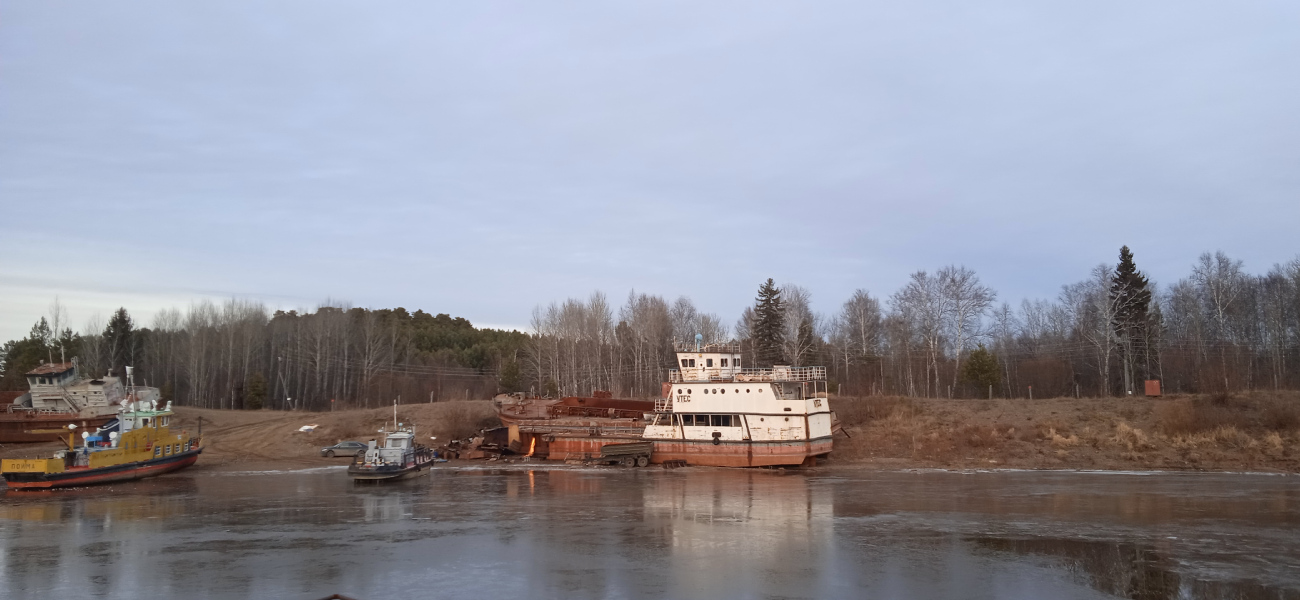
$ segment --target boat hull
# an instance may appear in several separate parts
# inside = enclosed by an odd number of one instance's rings
[[[651,463],[663,463],[669,461],[681,461],[689,465],[737,467],[794,466],[807,464],[810,460],[831,453],[834,444],[830,437],[809,440],[769,441],[721,441],[716,445],[710,440],[654,440],[654,451],[651,457]]]
[[[170,456],[141,461],[91,469],[77,468],[58,473],[37,473],[15,472],[2,474],[7,484],[11,489],[45,489],[94,485],[133,480],[165,474],[179,470],[194,464],[202,451],[202,447]]]
[[[68,424],[76,424],[79,430],[92,431],[113,419],[117,415],[84,416],[74,413],[51,413],[41,414],[29,412],[0,412],[0,443],[31,443],[57,441],[66,438],[64,433],[28,433],[34,430],[66,429]]]
[[[348,474],[355,482],[380,482],[415,478],[427,474],[427,467],[429,463],[422,463],[403,468],[372,468],[353,466],[348,468]]]

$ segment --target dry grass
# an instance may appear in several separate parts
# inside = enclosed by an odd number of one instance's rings
[[[881,465],[965,466],[994,464],[1028,468],[1113,468],[1276,469],[1300,473],[1300,393],[1252,393],[1229,395],[1181,397],[1166,399],[1132,398],[1086,399],[1061,398],[970,401],[908,398],[832,399],[832,406],[853,438],[837,438],[835,457],[885,462]]]
[[[1251,433],[1261,434],[1268,431],[1281,432],[1292,431],[1300,427],[1300,402],[1293,398],[1276,397],[1271,394],[1238,395],[1216,394],[1217,395],[1171,400],[1155,406],[1157,430],[1167,435],[1185,435],[1211,431],[1223,427],[1231,427]]]

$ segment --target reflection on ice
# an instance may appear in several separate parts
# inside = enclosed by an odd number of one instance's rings
[[[339,470],[242,476],[170,476],[128,485],[57,493],[9,494],[0,499],[0,587],[5,598],[85,597],[317,598],[339,593],[358,598],[405,596],[572,598],[822,598],[849,597],[997,598],[1300,598],[1300,490],[1293,478],[1155,475],[1137,478],[1075,474],[841,473],[712,469],[586,469],[521,465],[509,468],[439,469],[429,477],[385,486],[356,486]]]

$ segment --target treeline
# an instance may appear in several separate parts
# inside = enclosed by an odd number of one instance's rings
[[[855,395],[879,394],[938,397],[1111,396],[1143,393],[1145,380],[1160,380],[1165,392],[1209,392],[1257,389],[1300,389],[1300,257],[1256,276],[1222,253],[1201,255],[1186,277],[1162,288],[1147,279],[1126,246],[1114,265],[1099,264],[1080,281],[1063,286],[1056,298],[1007,304],[969,268],[957,266],[913,273],[901,288],[886,296],[858,289],[830,316],[814,312],[808,289],[767,280],[731,327],[715,314],[699,312],[688,297],[674,300],[634,291],[617,308],[601,293],[535,308],[528,333],[475,328],[465,319],[397,309],[372,310],[328,305],[311,312],[269,312],[262,304],[235,300],[158,313],[148,327],[139,327],[123,308],[105,324],[93,322],[79,334],[71,330],[57,301],[24,340],[11,341],[0,350],[0,389],[26,389],[22,374],[42,361],[77,356],[88,373],[101,374],[133,365],[138,382],[161,387],[166,398],[203,407],[327,409],[333,402],[362,406],[471,397],[479,399],[500,391],[526,391],[554,395],[585,395],[601,388],[625,396],[656,396],[674,364],[674,344],[739,342],[749,366],[827,365],[833,391]]]
[[[1144,381],[1161,380],[1164,392],[1208,392],[1256,389],[1300,389],[1300,257],[1257,276],[1244,271],[1242,263],[1219,253],[1201,255],[1187,277],[1161,289],[1139,270],[1132,253],[1125,246],[1114,265],[1097,265],[1083,280],[1063,286],[1056,299],[1025,300],[1016,308],[1005,302],[970,269],[958,266],[913,273],[903,287],[884,297],[857,289],[832,316],[812,312],[808,289],[766,281],[730,331],[715,315],[698,313],[686,297],[670,303],[657,295],[632,294],[616,313],[600,293],[534,310],[523,380],[535,389],[565,394],[605,388],[632,395],[655,396],[673,363],[673,342],[691,344],[698,332],[708,341],[739,341],[751,367],[778,364],[828,366],[833,391],[856,395],[880,394],[937,397],[1111,396],[1144,393]]]
[[[132,365],[136,383],[160,387],[164,398],[188,405],[216,408],[328,409],[340,403],[350,406],[380,406],[399,398],[406,403],[489,396],[497,391],[500,374],[518,370],[517,359],[529,336],[518,332],[476,328],[463,318],[394,309],[375,310],[325,305],[312,312],[270,311],[261,303],[232,300],[220,304],[200,303],[183,312],[175,309],[159,312],[148,327],[139,326],[125,309],[119,309],[105,326],[93,321],[79,334],[64,325],[64,310],[55,301],[49,318],[41,318],[27,338],[8,342],[0,352],[0,389],[22,390],[27,387],[22,374],[44,361],[71,360],[75,355],[84,373],[94,376],[124,373],[123,366]]]

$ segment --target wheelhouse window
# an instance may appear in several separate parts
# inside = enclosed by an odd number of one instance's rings
[[[689,366],[688,364],[688,360],[686,359],[681,359],[681,366],[684,368]]]
[[[689,366],[692,367],[696,367],[696,360],[694,359],[689,359]]]
[[[707,360],[706,358],[706,367],[713,367],[713,360],[712,358],[708,358]]]
[[[728,365],[728,360],[727,358],[723,358],[721,359],[720,360],[720,367],[727,367]]]

